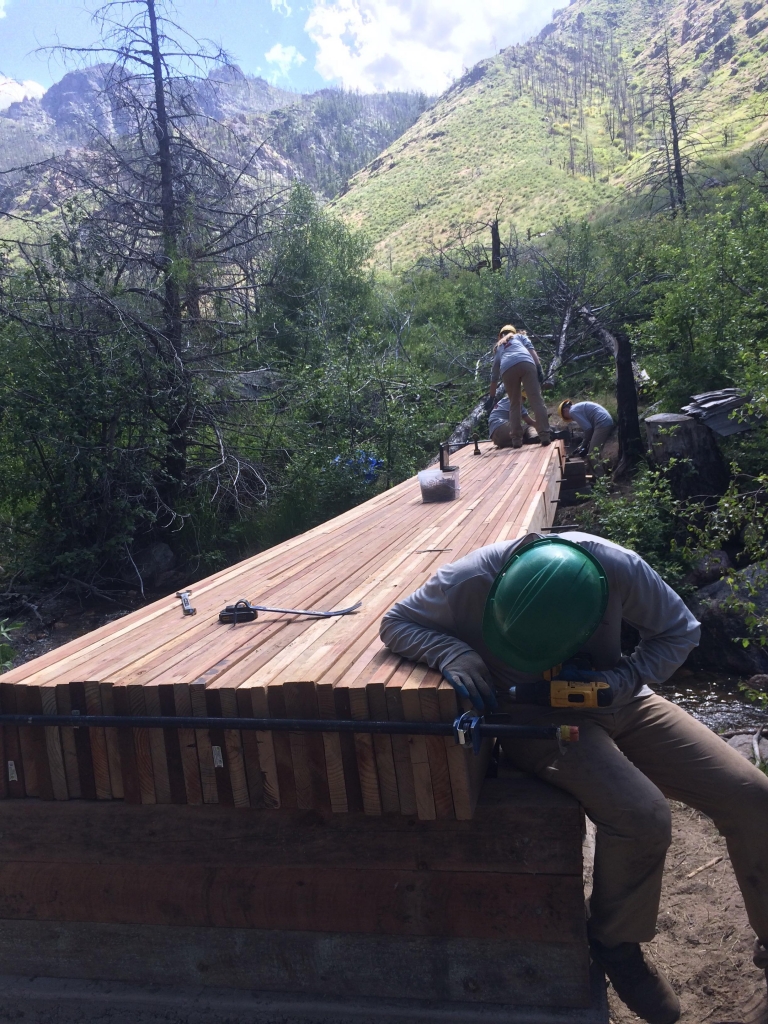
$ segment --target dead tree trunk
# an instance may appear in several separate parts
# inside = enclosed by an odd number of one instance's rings
[[[590,328],[594,335],[614,358],[616,367],[616,387],[619,451],[619,460],[616,470],[616,477],[630,475],[644,456],[645,449],[640,429],[636,388],[634,376],[631,343],[623,332],[613,333],[603,326],[588,306],[582,306],[579,312]]]
[[[668,37],[665,32],[664,56],[663,61],[665,96],[668,106],[669,114],[672,151],[672,161],[677,202],[685,215],[686,209],[686,197],[680,145],[680,128],[674,94],[675,90],[674,71],[670,54]]]
[[[501,253],[501,244],[498,217],[491,224],[491,230],[492,256],[491,263],[493,272],[501,269],[502,264]]]
[[[545,383],[550,385],[555,383],[556,375],[563,363],[568,347],[568,332],[571,322],[573,314],[573,306],[569,303],[563,316],[560,329],[555,353],[551,361],[545,377]]]
[[[448,442],[451,446],[468,444],[472,434],[476,429],[478,423],[486,413],[484,398],[475,406],[467,417],[458,424],[450,436]]]

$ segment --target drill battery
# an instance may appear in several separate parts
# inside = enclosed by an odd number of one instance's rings
[[[588,709],[609,707],[613,701],[613,689],[607,682],[600,680],[583,680],[575,681],[556,678],[559,667],[544,674],[545,678],[523,683],[510,688],[510,696],[516,703],[566,709]]]

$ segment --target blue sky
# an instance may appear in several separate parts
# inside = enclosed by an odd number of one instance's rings
[[[192,35],[213,40],[227,49],[246,73],[259,74],[283,87],[305,92],[335,83],[366,92],[390,89],[416,89],[436,94],[476,61],[539,30],[551,18],[552,2],[533,0],[398,0],[177,0],[176,18]],[[60,42],[79,46],[91,42],[96,34],[87,11],[98,5],[96,0],[0,0],[0,75],[25,84],[20,93],[37,94],[61,77],[65,69],[59,61],[34,53],[35,48]],[[20,96],[18,87],[0,79],[0,107]],[[554,7],[566,6],[567,0],[555,0]]]

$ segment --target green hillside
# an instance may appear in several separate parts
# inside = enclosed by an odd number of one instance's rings
[[[567,215],[582,216],[662,172],[668,131],[663,76],[665,37],[673,67],[674,101],[683,126],[683,157],[692,164],[717,166],[763,137],[768,83],[768,5],[762,0],[740,4],[717,0],[575,0],[534,41],[507,49],[475,66],[420,117],[414,126],[354,177],[333,206],[348,222],[364,228],[376,244],[381,264],[405,265],[427,250],[449,245],[472,224],[488,224],[498,207],[502,241],[514,230],[521,236],[541,233]]]

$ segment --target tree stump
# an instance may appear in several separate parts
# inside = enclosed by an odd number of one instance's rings
[[[649,445],[653,459],[659,467],[668,469],[670,484],[674,496],[679,499],[720,495],[726,491],[730,478],[729,470],[720,452],[713,434],[708,428],[687,415],[665,413],[648,417],[645,422]]]

